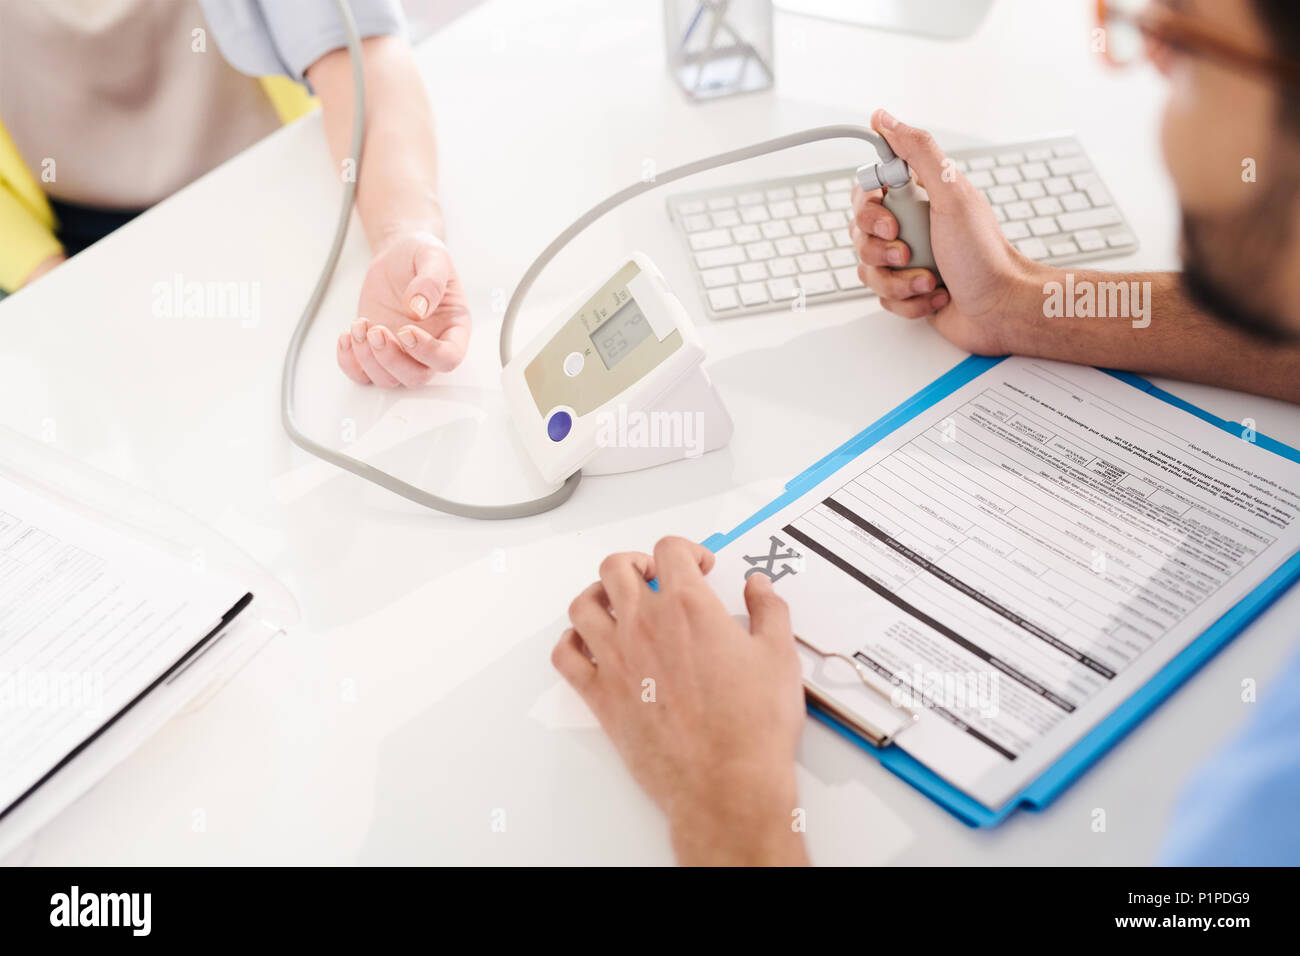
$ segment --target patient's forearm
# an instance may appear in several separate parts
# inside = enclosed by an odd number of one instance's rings
[[[1223,324],[1200,311],[1183,293],[1177,273],[1116,273],[1042,267],[1027,286],[1011,340],[1017,353],[1208,384],[1300,403],[1300,346],[1264,342]],[[1115,303],[1115,289],[1105,283],[1128,283],[1128,314],[1094,317]],[[1089,293],[1093,298],[1092,317],[1082,315]],[[1143,296],[1148,310],[1146,317],[1139,315]],[[1059,288],[1059,299],[1051,298]],[[1066,271],[1073,275],[1067,284]]]
[[[379,252],[393,240],[411,232],[427,231],[443,237],[442,215],[437,196],[436,179],[437,165],[436,144],[431,107],[406,41],[396,37],[377,37],[363,40],[367,102],[365,144],[357,193],[357,207],[372,250]],[[346,50],[338,50],[321,57],[306,73],[322,102],[325,133],[335,160],[342,166],[351,145],[353,86],[350,59]]]

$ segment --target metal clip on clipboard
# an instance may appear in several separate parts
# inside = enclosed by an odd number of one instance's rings
[[[897,703],[892,695],[868,678],[870,672],[862,662],[844,653],[825,651],[797,634],[794,640],[820,657],[823,665],[836,659],[852,667],[859,682],[874,694],[884,699],[890,706],[905,716],[897,728],[890,730],[880,728],[849,709],[828,694],[824,688],[804,681],[805,694],[813,704],[853,730],[874,747],[882,749],[891,745],[899,735],[917,722],[920,716],[914,709]]]

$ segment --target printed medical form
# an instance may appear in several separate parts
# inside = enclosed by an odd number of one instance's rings
[[[244,589],[218,575],[83,517],[0,477],[0,817],[32,787],[207,636],[245,594]]]
[[[811,490],[722,549],[710,579],[733,613],[745,611],[737,583],[748,574],[766,573],[790,605],[806,680],[876,727],[901,726],[897,703],[915,708],[921,717],[898,736],[895,744],[988,807],[1003,805],[1300,548],[1300,465],[1258,447],[1246,427],[1239,438],[1102,371],[1049,361],[1011,358],[997,364],[870,447]],[[857,661],[864,678],[830,655],[838,653]],[[874,676],[883,696],[862,688]]]

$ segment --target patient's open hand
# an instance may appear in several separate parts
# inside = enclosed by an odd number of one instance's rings
[[[337,341],[338,366],[354,381],[386,388],[427,385],[437,373],[457,368],[466,355],[470,331],[470,317],[465,293],[444,241],[431,233],[410,233],[389,244],[375,256],[364,281],[359,299],[357,320]]]
[[[800,836],[796,831],[795,755],[805,719],[800,670],[787,607],[762,574],[751,575],[744,592],[751,623],[748,630],[732,617],[704,578],[715,558],[706,548],[672,536],[657,543],[653,556],[635,552],[611,555],[600,566],[600,578],[571,603],[571,625],[553,651],[552,662],[589,705],[639,783],[668,815],[678,859],[684,863],[806,863]],[[659,579],[657,594],[646,585],[651,576]]]

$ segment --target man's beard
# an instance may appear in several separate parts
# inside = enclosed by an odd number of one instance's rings
[[[1266,302],[1267,292],[1276,286],[1278,262],[1293,239],[1296,199],[1300,189],[1295,180],[1277,180],[1245,209],[1212,217],[1183,211],[1182,232],[1182,289],[1196,305],[1219,320],[1263,340],[1276,343],[1295,341],[1300,333],[1284,326],[1282,318]]]

